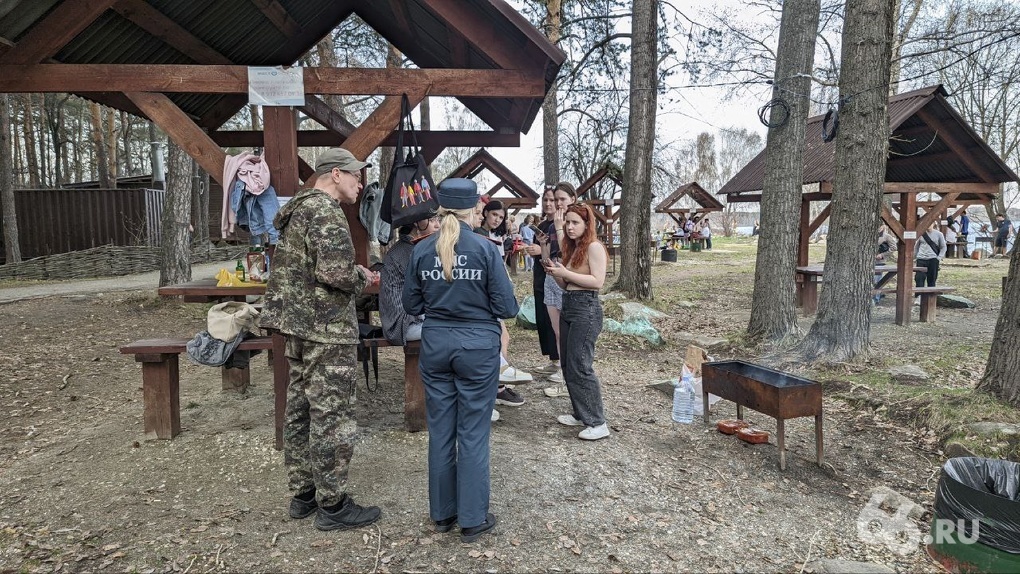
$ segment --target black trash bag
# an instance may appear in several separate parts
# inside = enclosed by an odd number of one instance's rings
[[[961,519],[967,538],[973,537],[973,520],[979,520],[977,538],[978,542],[1008,553],[1020,554],[1020,464],[1011,461],[987,459],[975,457],[952,458],[945,463],[937,488],[934,509],[934,518],[950,520],[955,524]]]

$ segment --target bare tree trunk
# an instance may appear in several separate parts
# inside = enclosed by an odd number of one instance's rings
[[[916,20],[923,2],[923,0],[908,0],[909,4],[908,8],[910,12],[904,15],[904,21],[902,27],[898,27],[898,22],[894,22],[894,28],[897,28],[894,36],[891,59],[890,82],[889,95],[895,95],[898,91],[898,83],[900,79],[901,71],[901,62],[903,42],[908,36]],[[898,20],[901,7],[901,0],[895,0],[894,12],[894,18]]]
[[[751,314],[747,332],[752,340],[775,342],[797,332],[795,300],[795,274],[803,177],[803,159],[806,123],[810,108],[810,78],[797,75],[812,73],[815,41],[818,26],[820,7],[820,0],[787,0],[783,7],[773,94],[773,98],[781,98],[789,107],[788,113],[779,104],[771,107],[767,137],[765,171],[761,204],[760,227]]]
[[[1015,406],[1020,406],[1020,379],[1017,375],[1020,370],[1020,323],[1016,319],[1020,314],[1020,256],[1016,253],[1020,250],[1014,248],[1010,263],[1006,285],[990,351],[983,377],[976,388],[1010,403]]]
[[[390,147],[381,147],[379,154],[379,185],[384,188],[393,165],[394,148]],[[386,68],[400,68],[402,64],[402,53],[390,44],[388,50],[386,60]]]
[[[23,94],[23,102],[24,116],[22,125],[25,142],[25,155],[29,186],[35,190],[41,187],[35,130],[34,114],[32,108],[32,94]]]
[[[40,168],[39,176],[40,180],[40,186],[44,188],[52,187],[51,182],[52,172],[50,164],[50,160],[47,125],[48,125],[47,111],[44,96],[40,94],[38,108],[39,112],[38,131],[38,153]]]
[[[44,105],[47,111],[46,116],[46,126],[50,134],[50,139],[53,155],[54,187],[59,187],[64,181],[64,176],[67,172],[64,168],[66,161],[64,157],[64,149],[63,105],[68,96],[63,96],[63,100],[58,100],[58,94],[44,94]]]
[[[147,126],[150,151],[150,165],[152,177],[152,189],[166,189],[166,170],[164,166],[162,151],[159,147],[163,144],[157,138],[157,131],[154,123],[150,121]]]
[[[112,185],[116,187],[117,183],[117,179],[120,175],[118,168],[118,140],[116,127],[115,114],[113,108],[104,109],[106,118],[106,131],[104,137],[104,141],[107,145],[107,149],[108,171],[110,175]]]
[[[542,106],[543,128],[543,159],[545,183],[553,184],[560,180],[560,165],[558,117],[558,106],[557,87],[555,83],[548,92]],[[553,44],[558,44],[561,37],[562,19],[561,0],[547,0],[546,35]]]
[[[124,161],[123,164],[124,168],[123,175],[127,176],[131,176],[133,171],[131,148],[132,122],[132,116],[121,110],[120,118],[122,134],[123,156]]]
[[[182,149],[170,140],[167,145],[168,180],[162,217],[161,247],[162,259],[159,286],[172,285],[191,280],[190,249],[190,227],[192,187],[191,182],[191,171],[192,161]]]
[[[635,299],[650,299],[652,295],[651,272],[651,257],[649,245],[652,194],[651,185],[652,158],[655,138],[655,124],[657,101],[657,64],[658,0],[633,0],[629,124],[624,169],[624,187],[620,212],[621,246],[621,268],[628,272],[619,274],[613,288]]]
[[[94,102],[89,102],[91,119],[92,137],[96,158],[96,167],[99,184],[101,189],[112,189],[113,187],[108,169],[109,163],[107,155],[107,150],[104,140],[104,132],[102,118],[102,111],[100,105]]]
[[[339,67],[339,66],[333,34],[329,33],[316,45],[316,52],[318,56],[320,66],[327,67]],[[344,97],[341,95],[322,95],[321,98],[326,103],[335,111],[346,119]]]
[[[2,205],[2,215],[6,263],[17,263],[22,261],[15,202],[14,185],[12,174],[12,150],[10,102],[9,94],[0,94],[0,205]]]
[[[806,361],[840,362],[849,360],[868,351],[875,254],[875,234],[878,227],[888,148],[889,124],[887,90],[878,89],[889,77],[893,22],[892,2],[888,0],[848,0],[842,39],[841,69],[839,87],[840,93],[854,95],[840,107],[841,120],[835,143],[836,165],[823,283],[828,287],[822,290],[817,318],[798,350]],[[901,277],[899,281],[908,281],[911,277]]]

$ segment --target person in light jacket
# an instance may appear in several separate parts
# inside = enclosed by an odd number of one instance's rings
[[[926,283],[930,288],[936,285],[941,260],[945,257],[947,250],[947,244],[944,236],[933,223],[926,231],[919,236],[915,243],[914,252],[917,266],[925,267],[927,271],[915,273],[915,287],[923,287]]]

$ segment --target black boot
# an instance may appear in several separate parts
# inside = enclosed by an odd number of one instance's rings
[[[320,530],[343,530],[356,528],[372,524],[381,517],[381,510],[375,506],[363,507],[355,503],[350,496],[344,494],[339,503],[330,507],[319,507],[314,526]]]
[[[302,519],[307,517],[314,513],[318,507],[315,497],[316,490],[313,489],[294,496],[290,502],[289,515],[295,519]]]
[[[496,526],[497,520],[495,515],[491,512],[486,515],[485,521],[481,524],[474,527],[462,528],[461,533],[461,541],[465,543],[470,543],[475,541],[483,534],[491,530]]]

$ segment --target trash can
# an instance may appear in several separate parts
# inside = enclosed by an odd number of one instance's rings
[[[690,250],[693,254],[695,252],[702,252],[703,239],[691,239]]]
[[[944,464],[936,492],[932,524],[927,546],[928,554],[952,571],[1009,572],[1020,572],[1020,464],[1011,461],[973,457],[952,458]]]
[[[661,261],[666,262],[677,262],[677,251],[674,249],[663,249],[661,252]]]

